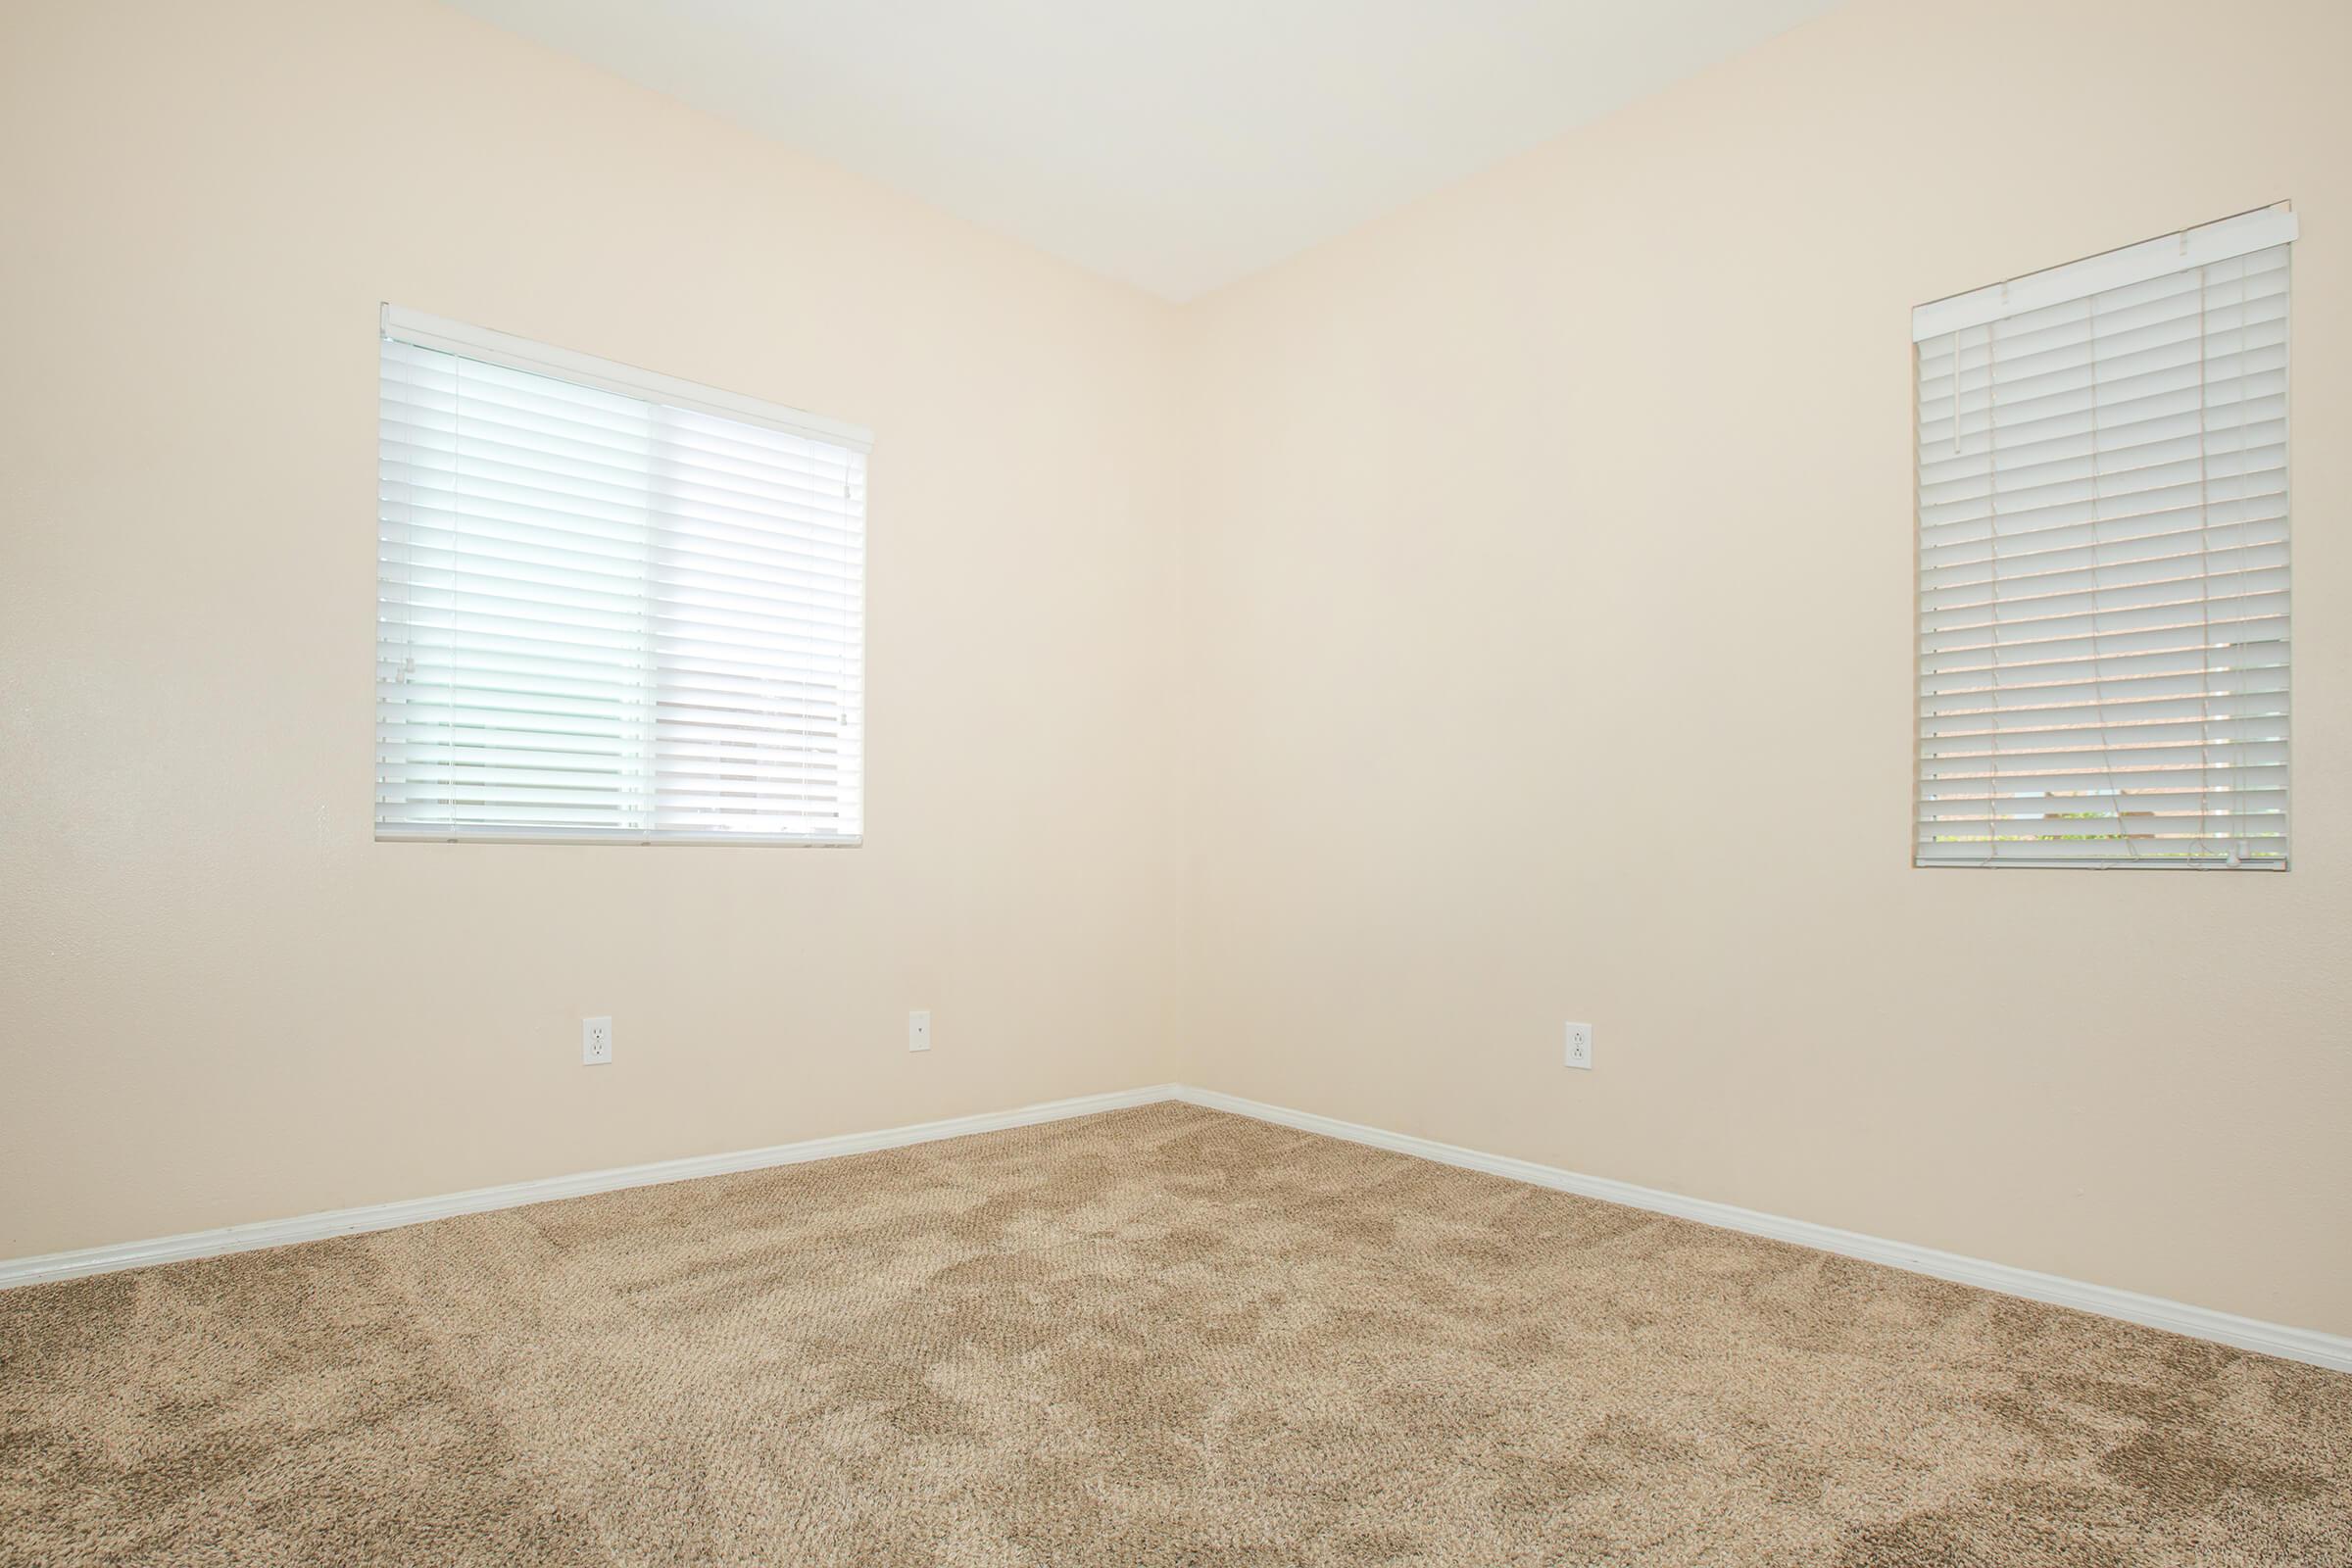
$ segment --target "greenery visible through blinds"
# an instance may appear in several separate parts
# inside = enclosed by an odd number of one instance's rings
[[[2287,438],[2288,244],[2250,244],[2292,234],[2292,216],[2272,210],[1920,310],[1917,340],[1918,632],[1915,857],[1919,863],[2280,866],[2287,857],[2289,635]]]
[[[824,422],[742,400],[472,329],[387,311],[380,364],[376,823],[382,838],[855,843],[860,835],[865,456],[861,431],[832,435]]]

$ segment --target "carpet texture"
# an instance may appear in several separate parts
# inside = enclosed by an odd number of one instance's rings
[[[2352,1565],[2352,1378],[1177,1104],[947,1143],[583,1199],[368,1236],[0,1293],[0,1563],[17,1564],[1146,1564],[2009,1565]]]

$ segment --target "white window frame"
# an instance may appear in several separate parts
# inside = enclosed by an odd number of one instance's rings
[[[874,433],[862,426],[499,331],[384,304],[379,309],[380,337],[659,405],[768,427],[863,454],[871,451]],[[375,838],[383,842],[854,848],[863,844],[867,745],[864,677],[870,652],[867,635],[868,553],[860,551],[857,589],[858,610],[856,717],[858,775],[855,797],[858,831],[849,834],[789,834],[650,828],[488,826],[386,822],[379,800],[373,811]],[[866,537],[867,520],[861,497],[858,513],[860,538]]]
[[[2031,313],[2290,245],[2298,236],[2296,216],[2283,202],[1917,307],[1913,314],[1914,367],[1914,652],[1915,711],[1912,775],[1911,860],[1917,868],[1992,867],[2198,870],[2251,869],[2284,871],[2291,865],[2292,805],[2291,770],[2291,652],[2282,655],[2279,672],[2278,737],[2260,742],[2278,752],[2276,788],[2287,805],[2278,854],[2256,858],[2238,843],[2228,854],[2118,853],[2079,856],[2045,852],[2063,837],[2043,832],[2036,854],[2004,857],[1994,845],[1976,855],[1960,851],[1929,855],[1924,836],[1929,786],[1928,703],[1929,610],[1924,551],[1927,543],[1921,352],[1936,339],[1960,340],[1960,334]],[[2292,541],[2291,399],[2281,390],[2281,537]],[[2291,600],[2291,563],[2279,565],[2281,602]],[[2286,287],[2290,346],[2284,360],[2291,370],[2291,275]],[[2096,631],[2091,634],[2091,662],[2101,660]],[[2276,612],[2282,626],[2291,625],[2290,609]],[[2104,737],[2098,745],[2103,755],[2113,755]],[[2205,514],[2200,529],[2218,526]],[[2119,841],[2130,846],[2136,836],[2126,834]],[[2288,561],[2286,544],[2280,544],[2281,560]],[[2232,768],[2231,782],[2246,775]],[[2205,723],[2215,722],[2208,709]],[[2216,672],[2208,662],[2207,679]]]

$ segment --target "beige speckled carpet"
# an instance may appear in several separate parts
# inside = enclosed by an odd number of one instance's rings
[[[894,1564],[2261,1565],[2352,1563],[2352,1379],[1175,1104],[950,1143],[541,1205],[381,1234],[0,1294],[0,1560],[10,1564]]]

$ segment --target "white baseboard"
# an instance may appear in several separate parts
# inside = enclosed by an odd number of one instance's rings
[[[150,1265],[290,1245],[597,1193],[763,1168],[997,1131],[1174,1100],[1303,1131],[1641,1209],[1648,1210],[2339,1371],[2352,1372],[2352,1338],[2268,1322],[1453,1146],[1185,1085],[1168,1084],[1085,1097],[881,1131],[529,1181],[451,1195],[358,1207],[164,1238],[0,1261],[0,1289]]]
[[[2352,1338],[2276,1324],[2175,1301],[1819,1225],[1383,1130],[1184,1085],[1175,1098],[1201,1106],[1560,1191],[1818,1250],[2016,1297],[2046,1302],[2333,1370],[2352,1372]]]
[[[869,1133],[840,1135],[779,1146],[547,1178],[443,1196],[382,1203],[141,1241],[0,1261],[0,1289],[177,1261],[285,1246],[580,1196],[808,1161],[1014,1128],[1167,1101],[1177,1096],[1177,1085],[1162,1085],[1089,1096]]]

